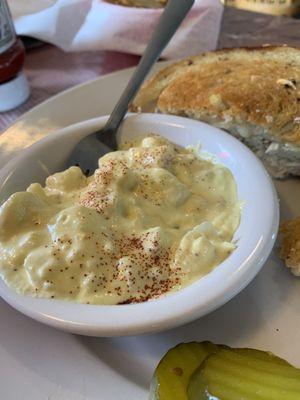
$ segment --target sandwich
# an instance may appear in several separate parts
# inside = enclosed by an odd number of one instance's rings
[[[249,146],[263,161],[273,176],[277,178],[284,178],[290,175],[300,176],[300,49],[284,46],[264,46],[257,48],[243,48],[227,49],[204,53],[178,62],[163,69],[145,83],[134,100],[130,110],[137,112],[155,112],[178,115],[200,120],[225,130]]]

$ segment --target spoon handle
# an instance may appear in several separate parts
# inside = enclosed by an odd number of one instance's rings
[[[115,134],[127,111],[130,103],[135,96],[149,71],[153,65],[157,60],[168,43],[192,6],[195,0],[169,0],[163,13],[160,18],[157,26],[154,31],[146,49],[126,88],[111,114],[104,129],[114,132]]]

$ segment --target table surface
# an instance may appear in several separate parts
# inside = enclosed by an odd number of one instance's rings
[[[65,53],[59,49],[47,44],[40,47],[29,49],[27,53],[25,68],[31,88],[31,95],[28,101],[21,106],[9,112],[0,114],[0,132],[4,130],[26,111],[52,96],[70,87],[111,72],[136,65],[139,61],[139,56],[104,51],[72,53]],[[297,46],[299,42],[299,35],[300,21],[285,17],[276,17],[239,10],[231,8],[225,8],[220,34],[218,48],[259,45],[268,43],[277,44],[288,44]]]
[[[125,399],[146,399],[150,377],[158,360],[166,350],[180,341],[207,340],[238,346],[247,346],[272,350],[298,365],[299,355],[299,338],[299,281],[278,264],[278,259],[274,254],[258,277],[237,297],[223,307],[199,320],[175,330],[167,331],[159,335],[152,335],[123,338],[92,338],[67,334],[38,323],[24,316],[0,300],[1,327],[0,332],[0,355],[1,365],[0,400],[71,400],[119,398]],[[139,57],[106,52],[67,54],[48,45],[28,51],[26,70],[33,93],[28,102],[16,110],[0,115],[0,130],[5,128],[24,112],[53,95],[69,87],[112,71],[136,65]],[[230,9],[225,11],[218,47],[253,45],[269,42],[296,44],[299,21],[252,14]],[[276,183],[286,217],[299,214],[299,188],[294,179]],[[103,93],[99,93],[99,98],[103,99]]]

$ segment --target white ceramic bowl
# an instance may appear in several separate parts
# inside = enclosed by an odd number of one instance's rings
[[[153,301],[138,304],[109,306],[95,305],[86,305],[56,300],[40,299],[19,295],[9,289],[0,278],[0,294],[10,305],[34,319],[57,328],[74,333],[97,336],[117,336],[159,331],[180,325],[204,315],[222,305],[242,290],[255,276],[261,268],[272,250],[278,229],[279,217],[279,209],[277,197],[271,180],[261,163],[242,143],[220,130],[199,122],[185,118],[161,115],[144,114],[127,116],[120,132],[119,140],[124,141],[153,132],[157,133],[182,146],[202,144],[202,149],[214,155],[232,171],[238,186],[238,198],[244,202],[241,217],[241,222],[234,238],[238,243],[237,249],[217,268],[185,289]],[[76,142],[83,137],[105,124],[106,116],[77,124],[50,135],[25,150],[16,158],[8,163],[0,172],[0,204],[11,194],[24,189],[32,182],[44,182],[46,176],[64,168],[64,163]]]

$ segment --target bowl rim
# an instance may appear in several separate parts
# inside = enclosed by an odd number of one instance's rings
[[[205,315],[227,302],[249,284],[263,266],[271,251],[275,242],[279,224],[279,207],[277,195],[272,181],[262,164],[252,152],[239,141],[227,133],[202,122],[182,117],[159,114],[128,114],[126,121],[135,118],[146,124],[155,122],[164,125],[180,124],[186,129],[190,126],[198,127],[201,136],[201,129],[210,131],[209,135],[215,136],[224,141],[239,152],[239,156],[243,155],[250,168],[254,168],[257,174],[256,179],[263,188],[263,193],[256,193],[264,203],[264,212],[259,213],[263,221],[259,221],[262,229],[254,240],[255,244],[240,260],[232,275],[228,276],[224,265],[231,265],[237,261],[239,254],[239,246],[233,253],[234,257],[231,256],[208,274],[180,291],[169,294],[158,299],[136,304],[120,305],[88,305],[58,300],[43,299],[20,295],[5,285],[4,281],[0,278],[0,296],[8,303],[19,311],[32,318],[46,324],[69,332],[94,336],[117,336],[157,332],[184,324]],[[59,130],[43,138],[26,149],[7,163],[0,171],[0,191],[7,177],[14,170],[28,157],[48,145],[77,132],[78,137],[82,137],[96,127],[102,126],[109,117],[105,116],[77,123]],[[199,296],[199,292],[206,288],[205,297]]]

